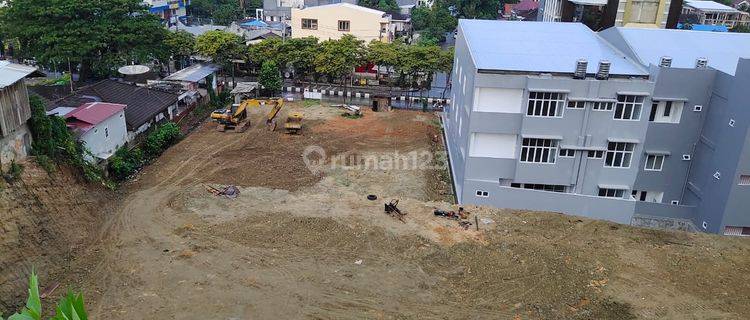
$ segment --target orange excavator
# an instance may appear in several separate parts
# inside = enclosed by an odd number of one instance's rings
[[[266,116],[266,124],[272,132],[276,129],[276,118],[284,105],[284,100],[281,98],[275,98],[273,99],[248,99],[243,101],[239,104],[234,104],[224,109],[215,110],[211,115],[211,119],[218,123],[218,130],[222,132],[232,128],[236,132],[243,132],[249,127],[250,123],[248,116],[248,109],[258,107],[268,104],[274,105]],[[301,128],[301,114],[298,114],[300,126]]]

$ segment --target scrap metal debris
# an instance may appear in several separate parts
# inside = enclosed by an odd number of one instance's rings
[[[437,209],[434,210],[434,215],[444,217],[448,219],[459,221],[459,226],[465,230],[470,229],[468,228],[474,224],[468,220],[470,213],[465,211],[463,207],[459,207],[458,212],[452,211],[448,211]]]
[[[233,185],[229,185],[221,189],[211,186],[205,186],[208,191],[216,196],[223,196],[232,199],[236,198],[240,193],[240,191],[238,187]]]
[[[399,202],[399,200],[392,200],[388,203],[386,203],[384,207],[385,213],[395,218],[396,218],[402,222],[405,223],[404,217],[406,216],[406,213],[401,211],[397,206]]]

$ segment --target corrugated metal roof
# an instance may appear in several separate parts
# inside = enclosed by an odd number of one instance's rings
[[[60,100],[54,102],[54,107],[77,107],[84,103],[93,102],[104,102],[128,105],[125,111],[126,122],[129,130],[134,130],[154,118],[157,114],[165,111],[170,106],[174,105],[177,101],[178,95],[155,89],[151,89],[112,80],[104,80],[95,84],[81,88],[75,94]]]
[[[37,68],[30,66],[19,64],[12,63],[8,61],[0,61],[0,89],[13,84],[24,78],[37,70]]]
[[[65,115],[66,119],[72,118],[94,125],[98,124],[126,108],[126,105],[101,102],[95,102],[91,103],[86,103]]]
[[[621,75],[643,76],[648,74],[643,68],[610,45],[582,23],[536,22],[481,20],[465,20],[461,19],[459,25],[477,69],[503,71],[530,72],[573,73],[578,59],[582,58],[588,60],[587,73],[592,74],[597,72],[599,60],[607,60],[611,62],[610,75]]]
[[[690,7],[704,11],[727,12],[739,12],[739,10],[714,1],[700,0],[686,0],[685,5]]]
[[[219,70],[218,66],[210,64],[203,64],[199,63],[178,71],[163,79],[166,80],[179,81],[194,82],[198,82],[203,79]]]
[[[740,33],[727,33],[666,29],[642,29],[617,27],[616,30],[639,61],[644,65],[658,65],[662,56],[668,56],[672,58],[672,67],[679,68],[694,68],[698,58],[703,57],[708,58],[708,66],[734,76],[739,58],[750,58],[750,34]],[[601,34],[606,37],[612,37],[611,30],[607,29]]]

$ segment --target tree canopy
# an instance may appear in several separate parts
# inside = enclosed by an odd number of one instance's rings
[[[445,34],[454,30],[457,25],[457,19],[451,13],[449,9],[449,4],[444,0],[436,0],[432,7],[422,6],[415,8],[412,13],[412,21],[414,29],[420,31],[420,36],[424,39],[428,39],[428,42],[435,42],[443,40]]]
[[[228,64],[230,60],[235,59],[241,56],[244,45],[242,38],[233,33],[219,30],[213,30],[200,35],[196,40],[196,51],[200,54],[212,58],[215,62]]]
[[[134,62],[140,62],[159,57],[162,52],[160,48],[167,31],[163,28],[158,17],[149,13],[142,0],[112,0],[108,1],[90,0],[12,0],[2,13],[3,29],[7,37],[18,39],[20,46],[15,54],[20,57],[33,58],[44,64],[72,62],[76,64],[81,63],[83,78],[92,66],[102,75],[107,75],[117,66]]]
[[[321,43],[319,52],[315,58],[315,71],[331,78],[331,79],[340,78],[351,73],[356,66],[362,63],[362,59],[365,55],[365,49],[364,42],[348,34],[337,40],[327,40]]]
[[[195,37],[191,33],[181,30],[176,32],[169,32],[165,38],[164,43],[167,48],[168,53],[175,57],[187,57],[195,53],[196,41]]]
[[[383,11],[388,12],[398,11],[399,7],[396,0],[359,0],[358,5]]]
[[[259,83],[269,96],[273,95],[281,90],[283,82],[278,68],[276,64],[273,60],[268,60],[263,62],[260,73],[258,79]]]
[[[192,16],[200,18],[206,18],[213,19],[214,23],[222,25],[227,25],[245,16],[249,13],[254,13],[256,8],[262,8],[262,0],[192,0],[188,8]]]

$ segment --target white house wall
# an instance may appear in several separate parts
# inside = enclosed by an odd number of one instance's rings
[[[124,111],[121,111],[116,114],[101,122],[81,136],[80,140],[85,143],[85,147],[95,156],[99,158],[106,159],[118,149],[126,144],[128,136],[124,114]]]

